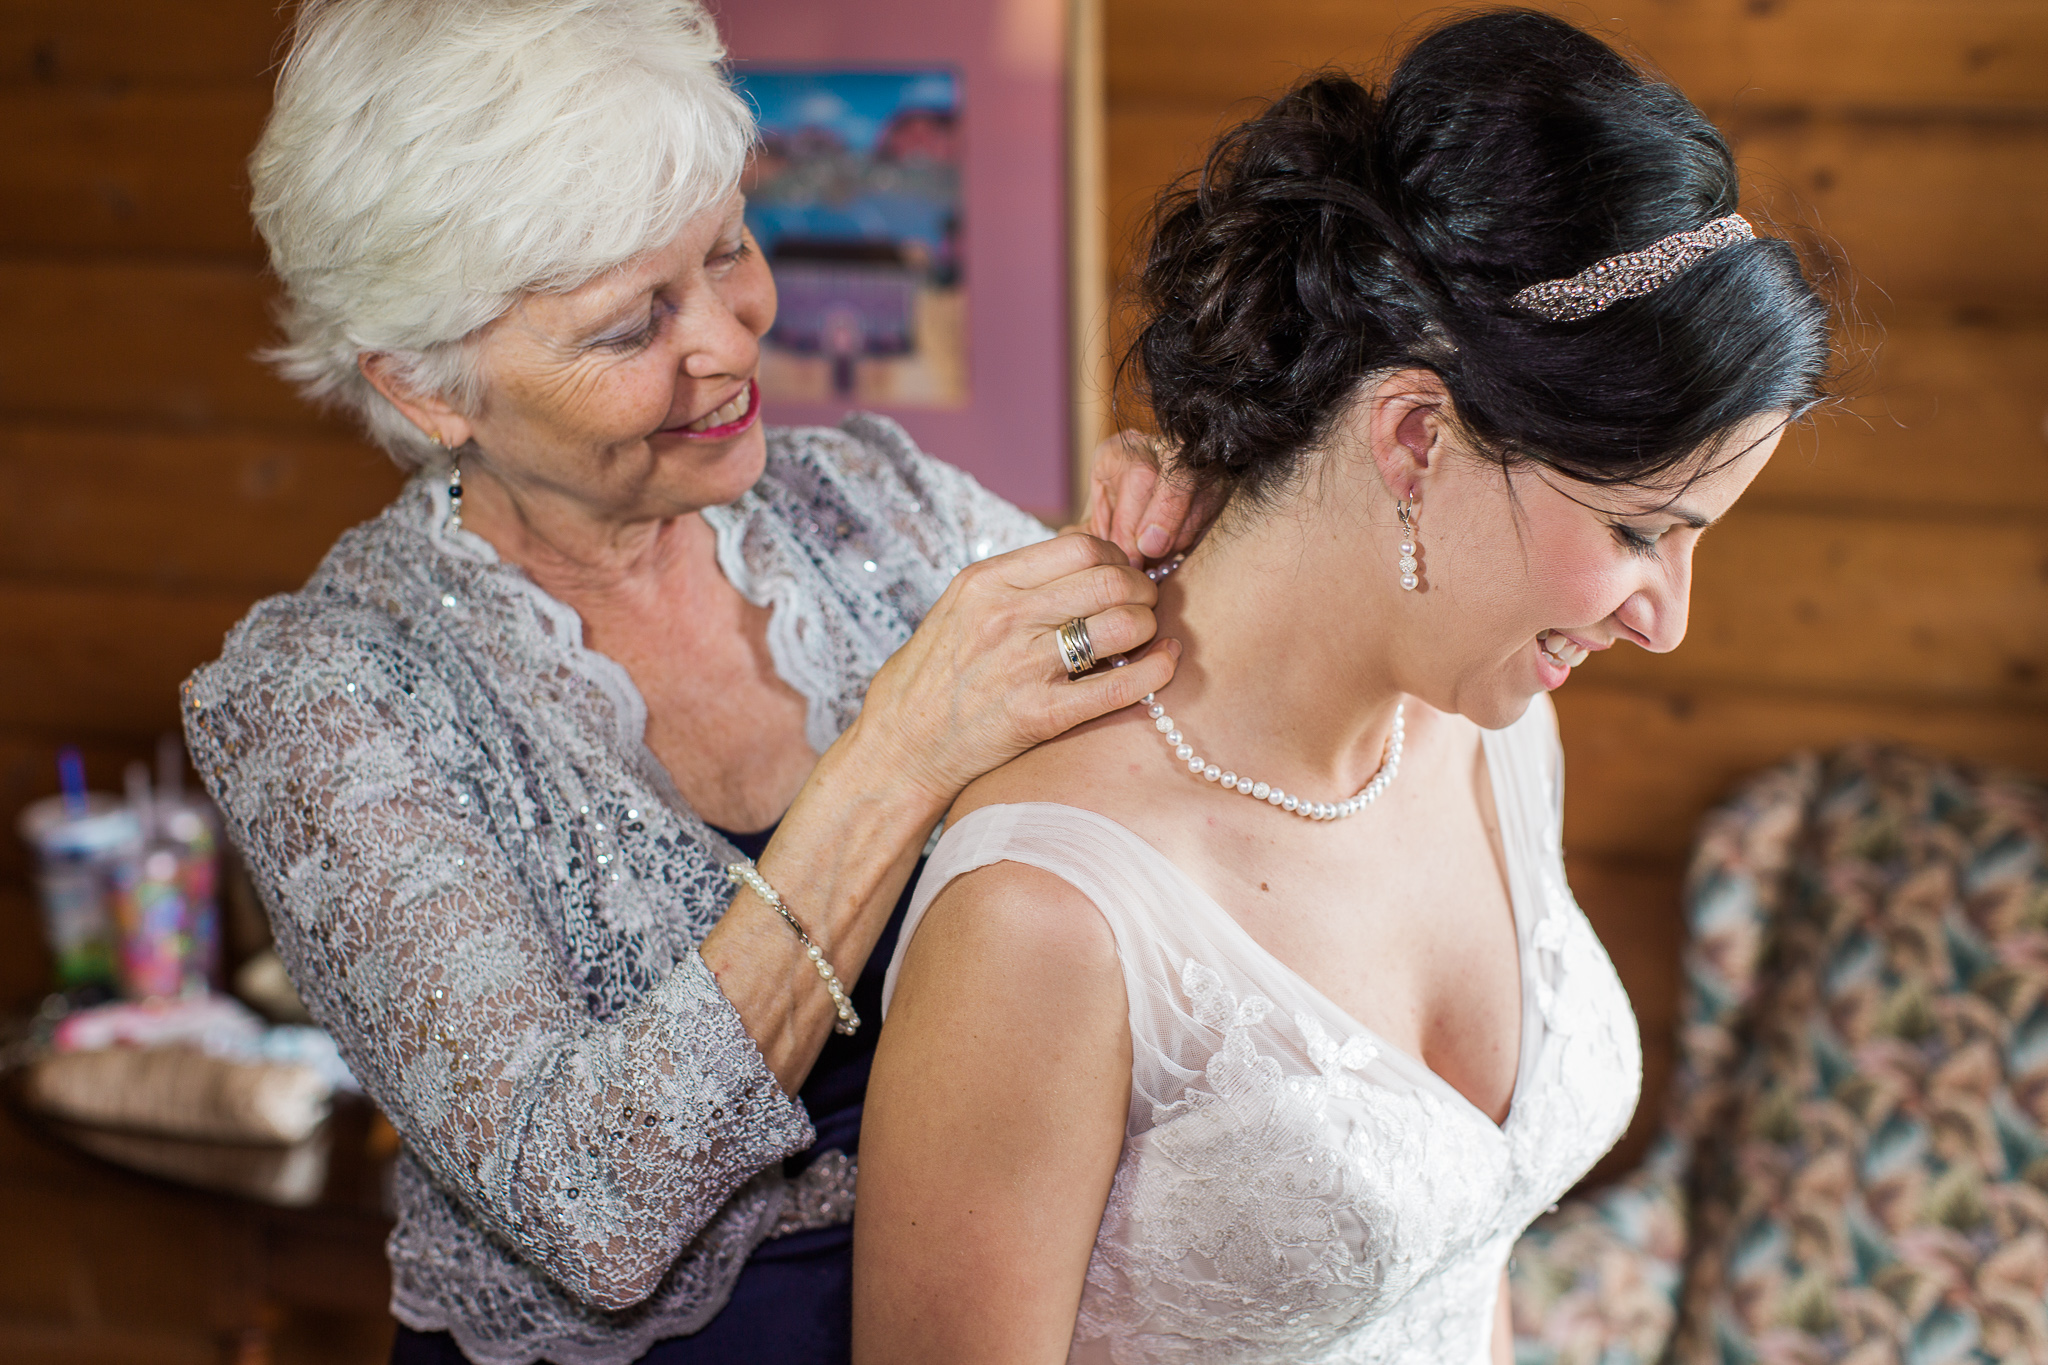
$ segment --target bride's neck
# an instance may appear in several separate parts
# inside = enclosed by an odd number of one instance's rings
[[[1241,766],[1256,761],[1279,778],[1284,771],[1340,789],[1362,785],[1376,770],[1401,697],[1385,653],[1384,595],[1360,580],[1375,568],[1364,508],[1347,498],[1325,501],[1303,496],[1204,541],[1162,585],[1159,634],[1181,638],[1186,650],[1174,680],[1160,696],[1198,751]]]

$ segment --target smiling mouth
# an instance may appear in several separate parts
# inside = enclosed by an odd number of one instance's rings
[[[745,428],[752,421],[758,406],[758,385],[751,378],[740,392],[723,405],[693,422],[667,430],[692,437],[715,438],[733,434]]]
[[[1590,651],[1574,642],[1559,631],[1547,630],[1536,637],[1539,648],[1547,658],[1561,667],[1568,669],[1574,668],[1589,656]]]

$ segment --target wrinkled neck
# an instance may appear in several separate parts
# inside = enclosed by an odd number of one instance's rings
[[[697,511],[662,517],[615,517],[548,489],[514,489],[487,469],[465,465],[462,471],[462,518],[464,527],[489,542],[503,560],[520,568],[549,594],[574,606],[630,599],[704,565],[715,565],[715,536]]]

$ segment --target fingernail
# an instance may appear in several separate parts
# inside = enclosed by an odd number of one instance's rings
[[[1145,527],[1138,539],[1138,546],[1142,554],[1148,558],[1157,558],[1163,555],[1171,544],[1171,538],[1165,529],[1157,525]]]

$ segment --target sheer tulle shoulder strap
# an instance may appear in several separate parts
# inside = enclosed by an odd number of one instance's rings
[[[1149,1127],[1157,1108],[1176,1099],[1189,1077],[1199,1073],[1222,1036],[1219,1029],[1238,1001],[1257,995],[1274,1002],[1300,997],[1306,988],[1250,943],[1232,920],[1167,858],[1126,827],[1102,815],[1058,803],[1021,803],[983,807],[948,829],[930,858],[914,895],[883,987],[885,1017],[904,956],[931,902],[955,877],[998,862],[1016,862],[1051,872],[1087,896],[1113,932],[1125,985],[1133,1054],[1130,1133]]]
[[[902,958],[922,919],[937,895],[957,877],[998,862],[1015,862],[1052,872],[1086,895],[1110,925],[1129,975],[1133,953],[1154,936],[1160,916],[1188,899],[1177,869],[1127,828],[1099,814],[1059,803],[1019,803],[982,807],[947,829],[932,853],[913,896],[885,982],[883,997],[885,1016]]]
[[[1517,856],[1530,861],[1530,866],[1558,852],[1562,811],[1562,754],[1555,712],[1547,696],[1538,696],[1521,719],[1499,731],[1485,733],[1485,742],[1496,761],[1492,769],[1496,778],[1495,803],[1506,833],[1519,844]]]

